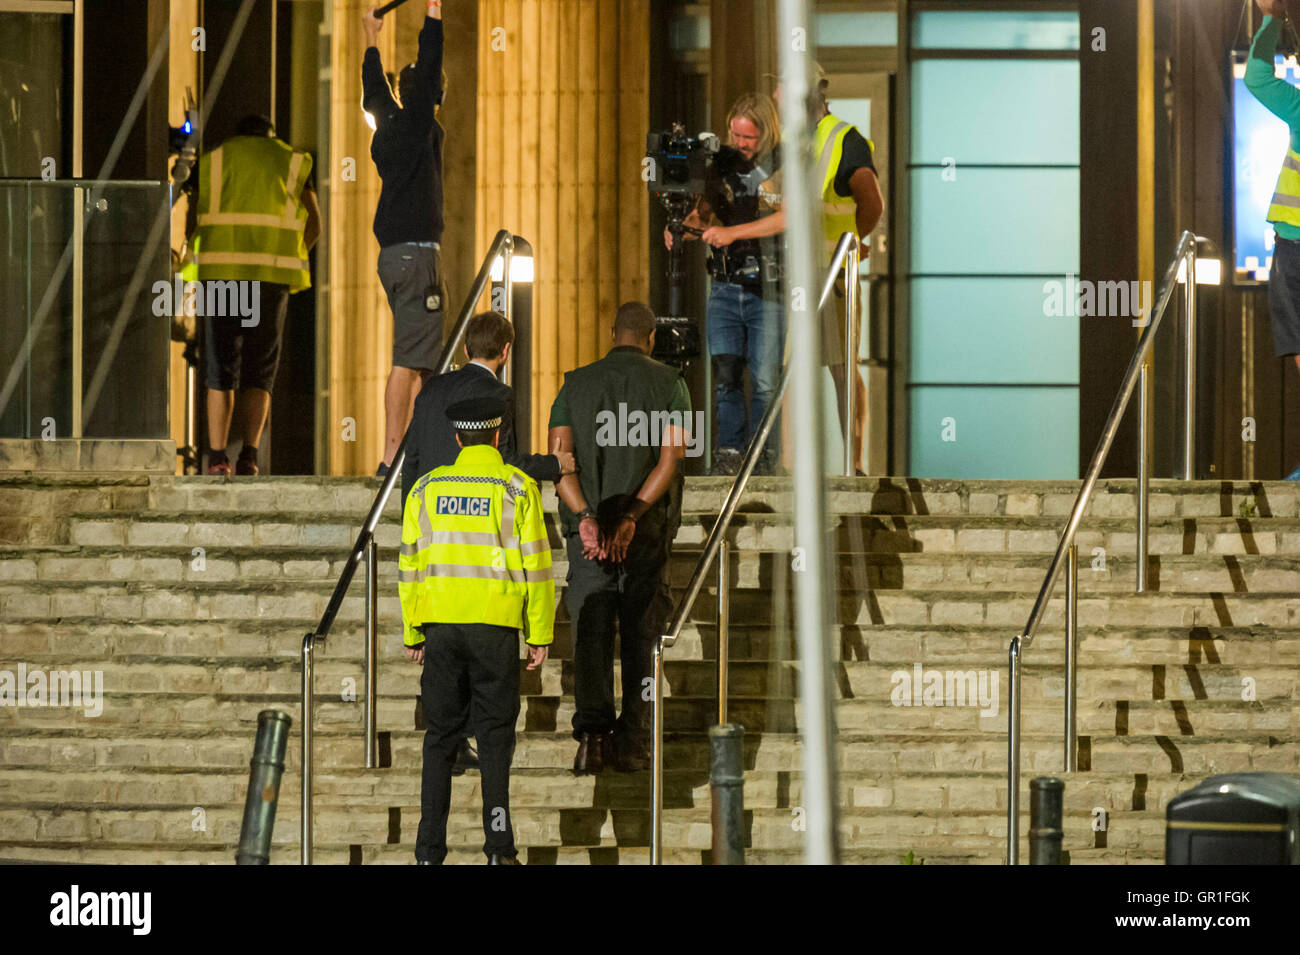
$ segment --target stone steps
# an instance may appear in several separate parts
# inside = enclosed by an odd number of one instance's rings
[[[1078,732],[1084,735],[1158,735],[1232,741],[1243,731],[1300,738],[1300,704],[1289,698],[1244,703],[1232,700],[1164,699],[1107,699],[1095,702],[1083,697],[1077,717]],[[263,709],[295,710],[298,699],[290,694],[208,700],[158,694],[125,701],[106,697],[98,723],[124,734],[165,727],[196,730],[220,720],[222,725],[254,732],[257,716]],[[880,732],[928,736],[936,731],[1005,732],[1005,697],[1004,690],[997,699],[998,711],[987,717],[971,706],[893,706],[887,699],[839,701],[836,707],[837,728],[846,732]],[[729,717],[754,733],[794,733],[799,727],[802,707],[794,701],[760,697],[732,697]],[[573,700],[557,696],[531,696],[524,701],[516,727],[520,733],[562,730],[572,725]],[[0,722],[0,736],[76,730],[86,719],[80,709],[46,708]],[[672,697],[665,701],[665,729],[675,733],[704,732],[716,719],[715,700],[703,694],[687,699]],[[1059,691],[1046,699],[1025,697],[1022,704],[1022,729],[1027,732],[1051,733],[1061,726],[1063,705]],[[414,690],[407,699],[384,700],[377,709],[379,731],[388,735],[414,729],[417,700]],[[361,733],[361,711],[357,705],[317,703],[317,727],[349,726]]]
[[[109,477],[7,475],[0,478],[0,509],[18,510],[25,505],[39,515],[56,503],[65,511],[149,507],[182,511],[216,507],[256,514],[275,510],[319,514],[335,511],[355,515],[366,511],[382,483],[375,478],[270,476],[254,480],[201,477]],[[887,513],[939,513],[1067,516],[1079,489],[1080,481],[959,480],[884,478],[849,479],[832,477],[825,482],[829,509]],[[1242,503],[1254,504],[1257,514],[1300,517],[1300,491],[1286,482],[1196,481],[1157,479],[1149,483],[1152,516],[1221,514],[1238,517]],[[1090,513],[1123,516],[1135,514],[1135,482],[1131,479],[1099,480],[1090,505]],[[731,483],[727,478],[693,477],[687,481],[683,507],[686,512],[719,507]],[[790,479],[753,477],[741,504],[769,505],[789,496]],[[553,488],[543,487],[543,499],[549,506],[554,500]],[[384,513],[399,514],[398,502],[393,498]]]
[[[201,818],[190,807],[90,806],[29,807],[17,811],[0,807],[0,822],[9,834],[7,844],[154,843],[237,843],[243,804],[238,806],[204,807]],[[840,817],[840,833],[845,845],[867,847],[884,838],[916,847],[946,843],[948,847],[995,854],[1006,844],[1005,810],[947,808],[941,813],[843,808]],[[641,808],[510,808],[517,843],[531,847],[648,845],[649,803]],[[402,806],[365,808],[317,801],[313,808],[313,828],[323,843],[414,846],[419,814],[418,801]],[[753,808],[745,807],[746,844],[757,849],[802,849],[801,807]],[[1107,843],[1117,848],[1137,848],[1165,834],[1162,811],[1112,811],[1107,821]],[[663,821],[664,842],[677,848],[706,849],[711,845],[710,808],[704,807],[666,810]],[[448,843],[466,848],[482,844],[482,817],[473,800],[458,800],[448,818]],[[298,842],[298,806],[292,800],[278,805],[272,846],[291,852]],[[1086,848],[1094,845],[1091,808],[1065,812],[1066,848]],[[199,817],[206,828],[196,831],[193,826]]]
[[[248,581],[235,589],[210,581],[86,583],[74,579],[0,583],[0,615],[9,622],[42,621],[51,618],[109,621],[255,620],[293,632],[303,623],[318,620],[329,601],[334,584],[324,581]],[[1293,591],[1250,593],[1081,593],[1078,616],[1083,627],[1164,625],[1173,628],[1208,626],[1300,627],[1300,595]],[[841,626],[1000,625],[1014,632],[1025,623],[1035,595],[1029,591],[991,590],[919,589],[871,590],[864,593],[839,592],[834,617]],[[731,595],[731,610],[738,620],[779,625],[788,616],[788,607],[775,608],[771,591],[737,589]],[[396,628],[401,613],[397,594],[383,588],[378,596],[379,624]],[[342,602],[340,619],[362,619],[365,593],[358,584]],[[717,611],[705,596],[693,607],[692,619],[711,619]],[[1058,619],[1064,605],[1064,590],[1059,585],[1046,615]]]
[[[34,730],[15,737],[0,737],[3,770],[48,768],[71,772],[138,769],[173,772],[204,772],[226,768],[247,772],[255,728],[202,731],[182,728],[164,735],[142,731],[127,737],[107,729],[70,737],[64,729]],[[1193,736],[1092,736],[1081,749],[1081,763],[1092,773],[1218,773],[1254,770],[1295,773],[1300,767],[1300,746],[1295,735],[1238,731],[1230,741]],[[922,733],[841,731],[838,736],[842,772],[881,773],[987,772],[1006,774],[1005,724],[1001,734],[990,732],[976,735],[965,729],[935,729]],[[576,749],[571,734],[565,728],[530,730],[517,747],[515,765],[520,770],[536,768],[567,772]],[[793,733],[750,733],[746,747],[746,768],[764,772],[788,772],[802,769],[802,745]],[[319,770],[354,769],[363,763],[362,735],[354,727],[340,728],[321,723],[316,730],[316,759]],[[1024,772],[1057,773],[1061,771],[1061,725],[1022,734]],[[665,736],[665,763],[672,771],[709,771],[705,734],[673,732]],[[412,730],[388,730],[389,766],[418,778],[423,734]],[[289,749],[290,767],[297,763],[298,727],[296,719]]]
[[[95,673],[103,672],[105,708],[134,699],[182,703],[191,697],[276,702],[298,699],[301,693],[299,676],[287,665],[276,666],[260,659],[224,659],[206,665],[188,660],[173,663],[143,657],[95,664]],[[1292,666],[1201,664],[1171,667],[1105,666],[1099,662],[1079,668],[1078,693],[1079,700],[1215,701],[1241,706],[1245,678],[1251,680],[1256,701],[1300,703],[1300,676]],[[925,683],[910,691],[916,671],[897,662],[849,660],[834,664],[843,705],[877,704],[902,708],[918,707]],[[729,666],[730,698],[735,703],[766,700],[779,704],[794,703],[798,666],[794,661],[749,662],[733,660]],[[667,660],[665,664],[666,699],[714,700],[716,685],[715,661]],[[521,673],[521,695],[525,697],[571,697],[574,668],[569,661],[551,661],[539,671]],[[1027,658],[1023,675],[1023,700],[1027,706],[1059,695],[1061,686],[1055,661],[1036,656],[1032,666]],[[418,667],[402,661],[381,670],[376,683],[380,699],[413,699],[418,693]],[[357,677],[356,667],[343,662],[318,662],[316,692],[323,706],[339,703],[326,689]],[[985,656],[944,668],[947,672],[966,673],[995,669],[1000,662],[995,644]],[[15,705],[0,709],[0,720],[23,710]],[[60,708],[44,706],[30,709],[33,718]],[[937,668],[929,664],[922,675]]]
[[[8,657],[48,666],[80,667],[92,658],[128,659],[141,656],[207,664],[215,660],[253,658],[296,667],[303,633],[315,627],[316,619],[303,618],[270,628],[255,620],[222,621],[178,619],[138,623],[99,620],[88,626],[44,621],[0,621],[0,642]],[[1229,626],[1214,625],[1173,630],[1163,626],[1095,627],[1082,620],[1079,633],[1081,661],[1093,654],[1113,665],[1179,665],[1221,662],[1236,665],[1300,665],[1300,628]],[[929,664],[986,663],[991,647],[1004,649],[1016,629],[1003,626],[945,625],[880,628],[840,627],[845,657],[903,664],[924,660]],[[792,660],[796,655],[793,636],[764,625],[734,620],[729,630],[729,651],[732,662]],[[699,620],[687,621],[677,642],[667,651],[669,662],[717,659],[717,629],[707,613]],[[360,619],[339,620],[327,641],[317,647],[317,660],[361,663],[363,635]],[[1039,631],[1024,658],[1028,666],[1060,666],[1065,638],[1058,622],[1048,621]],[[385,626],[379,634],[380,672],[408,670],[400,657],[401,637]],[[572,660],[572,644],[568,626],[560,626],[549,660]]]
[[[336,582],[346,563],[345,556],[324,556],[320,550],[298,546],[224,547],[205,553],[200,564],[190,546],[149,546],[146,556],[124,545],[69,544],[30,548],[0,547],[0,582],[36,585],[49,580],[101,585],[129,582],[230,584],[235,590],[249,581],[295,583]],[[837,584],[842,591],[874,590],[996,588],[1034,593],[1041,585],[1050,561],[1046,554],[962,551],[963,561],[948,553],[920,552],[889,554],[865,553],[860,550],[840,553]],[[1149,572],[1150,591],[1295,593],[1300,587],[1300,557],[1271,555],[1166,554],[1154,556]],[[1133,555],[1107,555],[1104,569],[1085,558],[1079,577],[1080,593],[1134,593]],[[733,589],[771,588],[775,552],[750,550],[733,554],[731,576]],[[670,567],[670,581],[675,588],[685,588],[703,551],[697,546],[676,548]],[[396,548],[381,548],[379,582],[386,593],[396,592]],[[557,580],[562,582],[569,566],[563,550],[555,549],[553,559]]]
[[[294,717],[272,861],[297,861],[300,644],[319,619],[379,481],[370,479],[0,478],[0,665],[103,671],[104,713],[90,720],[79,710],[0,707],[0,858],[77,862],[232,862],[257,714],[274,706]],[[1079,483],[831,479],[826,486],[835,565],[841,828],[847,862],[898,863],[909,850],[928,864],[1000,862],[1005,848],[1006,645],[1025,623]],[[1134,482],[1101,482],[1080,527],[1080,772],[1066,779],[1066,846],[1074,864],[1159,863],[1163,856],[1163,810],[1169,799],[1214,772],[1300,769],[1300,485],[1282,483],[1152,482],[1151,594],[1133,594]],[[381,770],[362,770],[361,704],[338,699],[345,678],[362,698],[362,582],[356,579],[329,640],[318,649],[316,695],[316,860],[336,863],[409,864],[418,812],[422,733],[417,728],[418,669],[402,660],[395,578],[399,504],[393,499],[381,520],[379,717]],[[746,800],[751,864],[800,862],[803,836],[791,822],[803,796],[794,638],[790,626],[792,501],[788,479],[754,479],[733,528],[730,716],[746,725]],[[524,860],[544,864],[647,863],[648,774],[572,777],[572,640],[562,600],[552,658],[540,674],[524,674],[511,807]],[[716,600],[711,579],[666,660],[665,860],[693,864],[709,861],[708,727],[716,718]],[[1022,777],[1061,773],[1063,584],[1024,658]],[[1000,677],[997,713],[982,717],[977,706],[894,706],[896,674],[911,675],[917,662],[927,670],[987,671]],[[687,583],[728,487],[726,479],[690,479],[670,576],[677,589]],[[478,774],[455,779],[449,862],[482,863]],[[560,590],[567,566],[549,488],[544,493]],[[1106,833],[1091,831],[1097,806],[1110,813]],[[206,832],[191,827],[195,806],[206,812]],[[1105,548],[1105,570],[1093,570],[1096,547]]]
[[[248,770],[234,768],[192,772],[102,770],[90,778],[71,777],[67,770],[33,768],[0,770],[0,810],[92,808],[103,804],[155,808],[185,803],[206,807],[241,808],[246,795]],[[862,809],[1005,808],[1005,773],[971,771],[966,773],[938,772],[906,780],[859,772],[839,774],[838,804]],[[646,773],[574,777],[565,769],[522,768],[511,774],[511,805],[515,808],[591,808],[646,809]],[[1132,774],[1097,772],[1066,777],[1066,810],[1089,813],[1093,807],[1125,811],[1163,804],[1188,786],[1190,777],[1171,773],[1150,773],[1138,784]],[[327,806],[345,805],[361,810],[419,805],[420,776],[402,770],[335,769],[316,776],[315,803]],[[803,804],[802,772],[747,771],[744,798],[747,809],[787,808]],[[710,795],[707,774],[696,771],[666,770],[664,783],[670,806],[709,806]],[[481,797],[479,774],[473,771],[452,781],[456,802],[472,807]],[[287,771],[282,781],[281,803],[299,799],[299,776]]]
[[[360,519],[329,521],[324,517],[302,524],[302,515],[278,514],[255,516],[225,512],[187,513],[147,511],[137,513],[72,515],[68,518],[68,540],[53,542],[106,547],[202,547],[206,549],[273,546],[328,549],[342,559],[356,539]],[[1054,553],[1064,521],[1058,516],[1030,516],[831,513],[826,521],[832,547],[846,553],[867,550],[883,553],[939,552]],[[1198,554],[1239,555],[1295,554],[1300,548],[1300,517],[1256,517],[1249,520],[1232,516],[1153,517],[1149,520],[1149,554]],[[727,535],[739,549],[788,552],[794,542],[791,512],[738,512]],[[1091,555],[1098,546],[1110,554],[1132,556],[1137,542],[1134,521],[1129,517],[1084,517],[1075,538],[1082,555]],[[684,513],[676,543],[685,548],[703,543],[716,518],[711,512]],[[400,542],[400,527],[395,519],[379,524],[374,537],[381,548],[395,549]],[[554,512],[546,513],[553,547],[561,543]]]

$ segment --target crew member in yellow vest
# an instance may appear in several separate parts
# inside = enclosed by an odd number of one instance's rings
[[[247,116],[237,125],[235,134],[200,159],[196,227],[192,242],[195,275],[205,295],[204,317],[209,445],[207,474],[230,475],[231,465],[226,452],[237,393],[243,440],[235,474],[257,475],[257,446],[269,412],[271,393],[279,363],[289,294],[311,287],[308,254],[322,230],[315,192],[307,185],[313,159],[278,139],[266,117]]]
[[[874,145],[852,125],[831,115],[825,93],[829,83],[820,65],[816,65],[816,86],[809,95],[807,105],[810,120],[814,125],[814,167],[822,196],[823,268],[829,266],[841,234],[852,231],[860,240],[860,257],[865,261],[870,252],[869,235],[882,218],[884,203],[873,160]],[[840,421],[843,426],[846,390],[845,345],[845,299],[842,279],[837,279],[835,300],[822,312],[823,363],[828,367],[836,387]],[[852,356],[855,417],[853,425],[853,457],[856,472],[862,476],[864,437],[867,413],[867,393],[856,356]],[[783,209],[756,222],[754,237],[785,232],[785,214]],[[788,467],[791,444],[787,430],[788,416],[782,415],[784,464]],[[780,106],[782,90],[779,79],[773,97]],[[857,318],[857,340],[862,341],[860,309]]]
[[[869,235],[882,218],[884,203],[873,160],[874,145],[851,124],[830,114],[826,93],[829,83],[820,65],[816,65],[816,83],[805,104],[815,129],[813,161],[822,196],[823,268],[829,267],[836,245],[844,232],[854,232],[860,240],[860,257],[865,261],[870,252]],[[835,298],[822,313],[823,362],[829,369],[836,387],[841,428],[843,424],[846,390],[845,347],[845,299],[842,279],[837,279]],[[849,359],[853,372],[855,419],[853,426],[853,458],[858,475],[862,475],[863,448],[867,411],[866,387],[855,356]],[[763,219],[765,227],[774,231],[785,231],[784,211]],[[782,89],[778,83],[773,97],[780,105]],[[859,310],[857,338],[861,343],[861,314]],[[782,441],[788,450],[790,441]]]
[[[1286,5],[1280,0],[1256,0],[1264,19],[1252,43],[1244,77],[1245,86],[1267,109],[1289,125],[1289,141],[1267,215],[1275,234],[1269,272],[1268,295],[1276,357],[1293,357],[1300,368],[1300,91],[1287,80],[1276,75],[1274,67],[1276,48],[1286,16]],[[1300,481],[1300,466],[1285,478]]]
[[[441,864],[447,854],[446,833],[453,767],[467,722],[478,743],[486,854],[489,864],[518,864],[509,812],[509,779],[519,710],[519,631],[525,630],[529,671],[544,663],[554,631],[555,595],[550,548],[538,485],[521,470],[504,463],[497,447],[506,404],[500,398],[482,397],[454,403],[447,410],[461,448],[455,464],[433,469],[415,484],[405,502],[398,575],[407,657],[423,664],[422,707],[427,729],[423,747],[422,812],[415,846],[419,864]]]

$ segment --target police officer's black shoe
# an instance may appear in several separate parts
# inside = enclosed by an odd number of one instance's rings
[[[468,769],[480,770],[480,763],[476,752],[468,739],[463,739],[458,748],[452,770],[452,776],[462,776]]]
[[[621,773],[631,773],[650,769],[651,755],[649,741],[646,735],[640,733],[622,732],[615,737],[615,769]]]
[[[592,733],[583,733],[580,738],[578,751],[575,756],[573,767],[574,776],[591,775],[598,775],[603,771],[605,761],[604,757],[607,746],[606,738],[608,734]]]
[[[521,865],[516,855],[505,855],[493,853],[489,855],[487,865]]]

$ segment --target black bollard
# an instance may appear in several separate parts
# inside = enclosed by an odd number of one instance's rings
[[[1038,777],[1030,781],[1030,800],[1031,816],[1029,838],[1030,865],[1060,865],[1063,836],[1063,781],[1053,777]]]
[[[743,726],[729,723],[711,727],[709,733],[711,756],[710,781],[711,785],[712,849],[712,862],[716,865],[740,865],[744,864],[743,735]]]
[[[237,865],[268,865],[277,802],[283,772],[291,719],[289,715],[277,710],[265,710],[258,714],[258,729],[253,757],[250,763],[250,776],[236,860]]]

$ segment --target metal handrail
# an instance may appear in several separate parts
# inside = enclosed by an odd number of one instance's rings
[[[1150,465],[1151,408],[1149,357],[1156,332],[1178,280],[1181,265],[1186,262],[1184,361],[1185,372],[1182,480],[1194,479],[1195,373],[1195,275],[1197,235],[1184,230],[1164,276],[1151,316],[1140,336],[1047,573],[1023,631],[1011,641],[1008,652],[1010,671],[1010,695],[1008,711],[1008,831],[1007,864],[1018,864],[1021,677],[1021,654],[1032,643],[1062,568],[1068,561],[1074,570],[1078,562],[1070,559],[1074,538],[1135,387],[1141,382],[1138,446],[1137,519],[1137,593],[1145,592],[1147,564],[1147,496]],[[1074,684],[1066,687],[1066,771],[1074,767]],[[1067,682],[1073,683],[1078,674],[1072,655],[1077,651],[1073,632],[1067,633]],[[1067,631],[1072,631],[1077,598],[1072,593],[1068,600]]]
[[[349,554],[327,607],[316,629],[303,637],[302,648],[302,777],[301,863],[311,865],[312,845],[313,722],[313,679],[314,647],[328,636],[358,566],[364,557],[366,562],[365,637],[366,686],[367,700],[365,714],[365,768],[375,768],[376,744],[376,662],[377,546],[373,535],[389,498],[400,477],[410,428],[403,437],[388,473],[375,497]],[[505,316],[510,319],[510,266],[514,239],[510,232],[501,229],[494,237],[452,331],[442,351],[434,375],[446,373],[464,337],[466,327],[491,279],[492,266],[498,257],[503,258],[503,280],[506,291]]]
[[[789,380],[790,368],[787,364],[773,392],[760,425],[750,440],[738,474],[731,487],[708,537],[689,583],[665,631],[655,643],[653,654],[653,672],[654,684],[652,710],[651,865],[661,864],[663,766],[662,761],[663,726],[663,649],[674,644],[703,586],[706,575],[718,554],[745,489],[776,420]],[[815,315],[824,307],[833,290],[836,277],[842,268],[846,273],[846,286],[856,286],[859,252],[857,236],[851,232],[844,232],[837,245],[819,299]],[[719,630],[719,669],[727,666],[727,634]],[[719,672],[719,692],[725,692],[726,675]],[[724,578],[719,574],[719,599],[723,602]],[[725,702],[719,700],[720,713],[725,713]],[[846,295],[854,290],[846,287]]]

